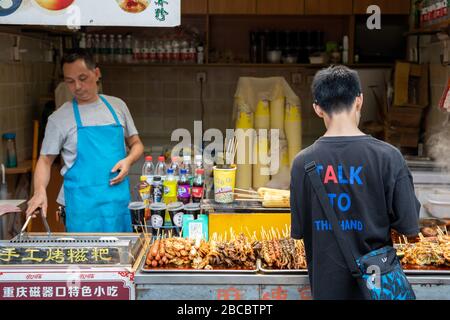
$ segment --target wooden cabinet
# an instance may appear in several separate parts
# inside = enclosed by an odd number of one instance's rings
[[[208,0],[209,8],[209,13],[212,14],[256,14],[256,0]]]
[[[381,9],[381,14],[402,14],[409,15],[411,8],[410,6],[412,1],[408,0],[354,0],[353,9],[354,14],[366,14],[367,8],[371,5],[378,5]]]
[[[257,0],[256,5],[256,10],[257,14],[272,15],[296,15],[304,13],[304,0],[284,0],[280,1],[266,0]]]
[[[184,14],[207,14],[207,0],[181,0],[181,13]]]
[[[351,15],[353,8],[353,4],[352,0],[305,0],[305,14],[310,15]]]

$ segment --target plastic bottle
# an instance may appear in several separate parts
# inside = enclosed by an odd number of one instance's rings
[[[156,175],[153,178],[153,180],[151,188],[151,198],[153,203],[161,203],[163,200],[164,189],[162,180],[160,176]]]
[[[349,39],[347,35],[346,34],[343,38],[343,46],[342,59],[342,63],[344,64],[348,64],[349,60]]]
[[[173,52],[172,43],[170,40],[168,40],[164,42],[164,46],[163,61],[165,63],[171,63],[172,61],[172,56]]]
[[[117,38],[117,42],[114,49],[114,56],[115,62],[120,63],[124,62],[123,61],[124,44],[123,42],[122,35],[118,35]]]
[[[151,203],[151,196],[150,191],[151,193],[151,187],[149,183],[147,181],[147,177],[145,176],[141,176],[140,178],[140,182],[138,186],[138,191],[141,198],[145,206],[145,218],[147,221],[150,217],[150,211],[149,207]]]
[[[199,154],[195,156],[195,170],[199,169],[203,169],[203,160],[202,155]]]
[[[135,62],[139,62],[141,59],[141,52],[140,43],[138,39],[136,39],[134,40],[133,49],[133,61]]]
[[[156,46],[155,41],[151,41],[151,44],[149,50],[149,62],[152,63],[156,63],[157,59],[157,50]]]
[[[190,44],[188,51],[188,63],[193,64],[195,64],[197,61],[197,52],[196,48],[195,43],[194,41],[191,41]]]
[[[180,49],[180,44],[178,40],[176,39],[175,38],[172,42],[172,59],[171,59],[173,63],[179,63],[180,61],[181,56]]]
[[[178,181],[179,179],[180,170],[178,162],[178,157],[172,157],[172,161],[169,167],[169,168],[173,170],[173,173],[176,180]]]
[[[87,37],[86,43],[86,47],[92,54],[93,52],[93,46],[94,48],[93,38],[91,34],[88,34]]]
[[[155,169],[155,176],[160,176],[162,181],[164,181],[166,176],[167,168],[166,164],[165,163],[165,158],[164,156],[160,156],[159,158],[158,156],[158,162]]]
[[[185,169],[181,169],[180,172],[180,178],[177,185],[177,199],[184,204],[190,203],[190,199],[191,185],[187,175],[187,171]]]
[[[95,63],[99,64],[101,57],[101,43],[100,36],[99,34],[95,34],[94,38],[93,47],[93,52]]]
[[[191,157],[189,156],[183,156],[183,160],[182,169],[184,169],[186,170],[186,174],[192,186],[193,178],[193,171],[191,161]]]
[[[82,33],[81,36],[79,43],[79,48],[85,49],[86,47],[86,34],[84,33]]]
[[[1,170],[0,175],[1,173],[0,190],[0,200],[4,200],[8,199],[8,192],[6,180],[6,170],[4,165],[3,162],[0,166]]]
[[[124,44],[125,51],[124,54],[124,59],[126,63],[132,63],[133,59],[133,54],[132,41],[132,37],[131,35],[127,35]]]
[[[166,179],[163,183],[164,189],[164,195],[163,200],[165,204],[169,204],[177,201],[177,181],[174,175],[174,171],[171,167],[167,170],[167,174]]]
[[[161,40],[160,39],[157,43],[156,48],[156,61],[159,63],[163,63],[164,61],[165,50],[164,47],[164,42]]]
[[[146,40],[144,40],[141,47],[140,61],[146,63],[150,62],[149,61],[149,42]]]
[[[110,34],[109,37],[109,41],[107,55],[107,61],[111,63],[115,61],[115,49],[116,45],[115,42],[115,38],[113,34]]]
[[[204,169],[196,169],[192,190],[192,201],[195,203],[200,203],[203,197],[204,189]]]
[[[204,64],[204,50],[203,46],[198,46],[197,49],[197,64]]]
[[[106,33],[101,36],[100,53],[101,56],[100,61],[104,63],[107,62],[108,62],[108,41]]]
[[[187,63],[189,59],[189,43],[187,40],[183,39],[180,44],[180,62],[183,63]]]
[[[4,135],[3,133],[3,138],[6,142],[6,167],[9,168],[13,168],[17,167],[17,158],[16,147],[16,143],[15,138],[16,140],[16,134],[14,133],[5,133]]]
[[[146,176],[147,177],[147,181],[150,185],[152,183],[154,174],[155,173],[155,169],[152,156],[147,156],[146,155],[144,164],[142,168],[142,176]]]

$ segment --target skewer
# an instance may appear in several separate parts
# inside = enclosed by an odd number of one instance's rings
[[[407,237],[404,235],[402,235],[403,239],[406,245],[408,242]]]
[[[248,190],[244,189],[234,188],[234,190],[235,190],[243,192],[254,193],[252,194],[257,194],[259,193],[253,190]]]
[[[246,225],[245,229],[248,236],[250,239],[252,237],[247,226]]]
[[[259,196],[260,195],[252,194],[248,194],[233,192],[233,194],[241,197],[255,198],[263,200],[264,199]]]

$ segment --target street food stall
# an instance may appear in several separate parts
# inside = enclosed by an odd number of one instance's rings
[[[378,1],[386,27],[373,33],[366,27],[366,7],[356,0],[347,0],[331,5],[317,5],[312,1],[281,1],[275,6],[269,1],[237,1],[233,4],[211,0],[152,1],[144,0],[90,1],[0,0],[0,76],[0,132],[4,143],[0,155],[5,156],[9,187],[16,195],[7,194],[5,174],[0,185],[0,206],[14,198],[29,199],[33,188],[29,173],[34,171],[41,137],[50,115],[72,98],[62,82],[58,66],[64,52],[73,49],[86,49],[101,72],[99,91],[123,102],[145,146],[145,156],[129,169],[133,233],[51,233],[47,223],[55,230],[63,229],[63,215],[55,215],[58,192],[63,179],[54,163],[47,192],[49,209],[47,218],[17,232],[17,224],[25,217],[15,213],[13,223],[0,221],[0,300],[106,299],[111,300],[308,300],[312,298],[303,240],[291,239],[290,169],[297,154],[323,134],[323,124],[314,113],[310,88],[315,72],[331,64],[344,64],[360,73],[364,91],[364,113],[361,123],[363,131],[392,144],[403,153],[414,178],[417,196],[422,204],[420,234],[416,239],[408,239],[393,233],[392,241],[418,299],[431,300],[450,300],[450,187],[448,137],[448,121],[435,125],[450,109],[448,39],[448,17],[441,17],[438,26],[407,24],[414,14],[410,0]],[[425,126],[441,132],[442,137],[426,152]],[[434,40],[418,49],[407,43],[406,37],[417,37],[417,44],[424,33]],[[186,133],[186,143],[175,146],[178,129]],[[439,103],[442,81],[447,85],[444,96]],[[15,203],[3,213],[19,211]],[[419,58],[419,49],[428,50]],[[423,1],[424,7],[433,1]]]

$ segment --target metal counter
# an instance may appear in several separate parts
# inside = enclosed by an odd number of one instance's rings
[[[139,271],[135,275],[136,293],[136,299],[141,300],[163,299],[182,300],[297,300],[311,300],[311,295],[308,274],[284,274],[280,275],[258,274],[192,274],[186,273],[182,274],[160,273],[150,274]],[[408,277],[419,300],[450,300],[450,276],[439,276],[415,275]]]

